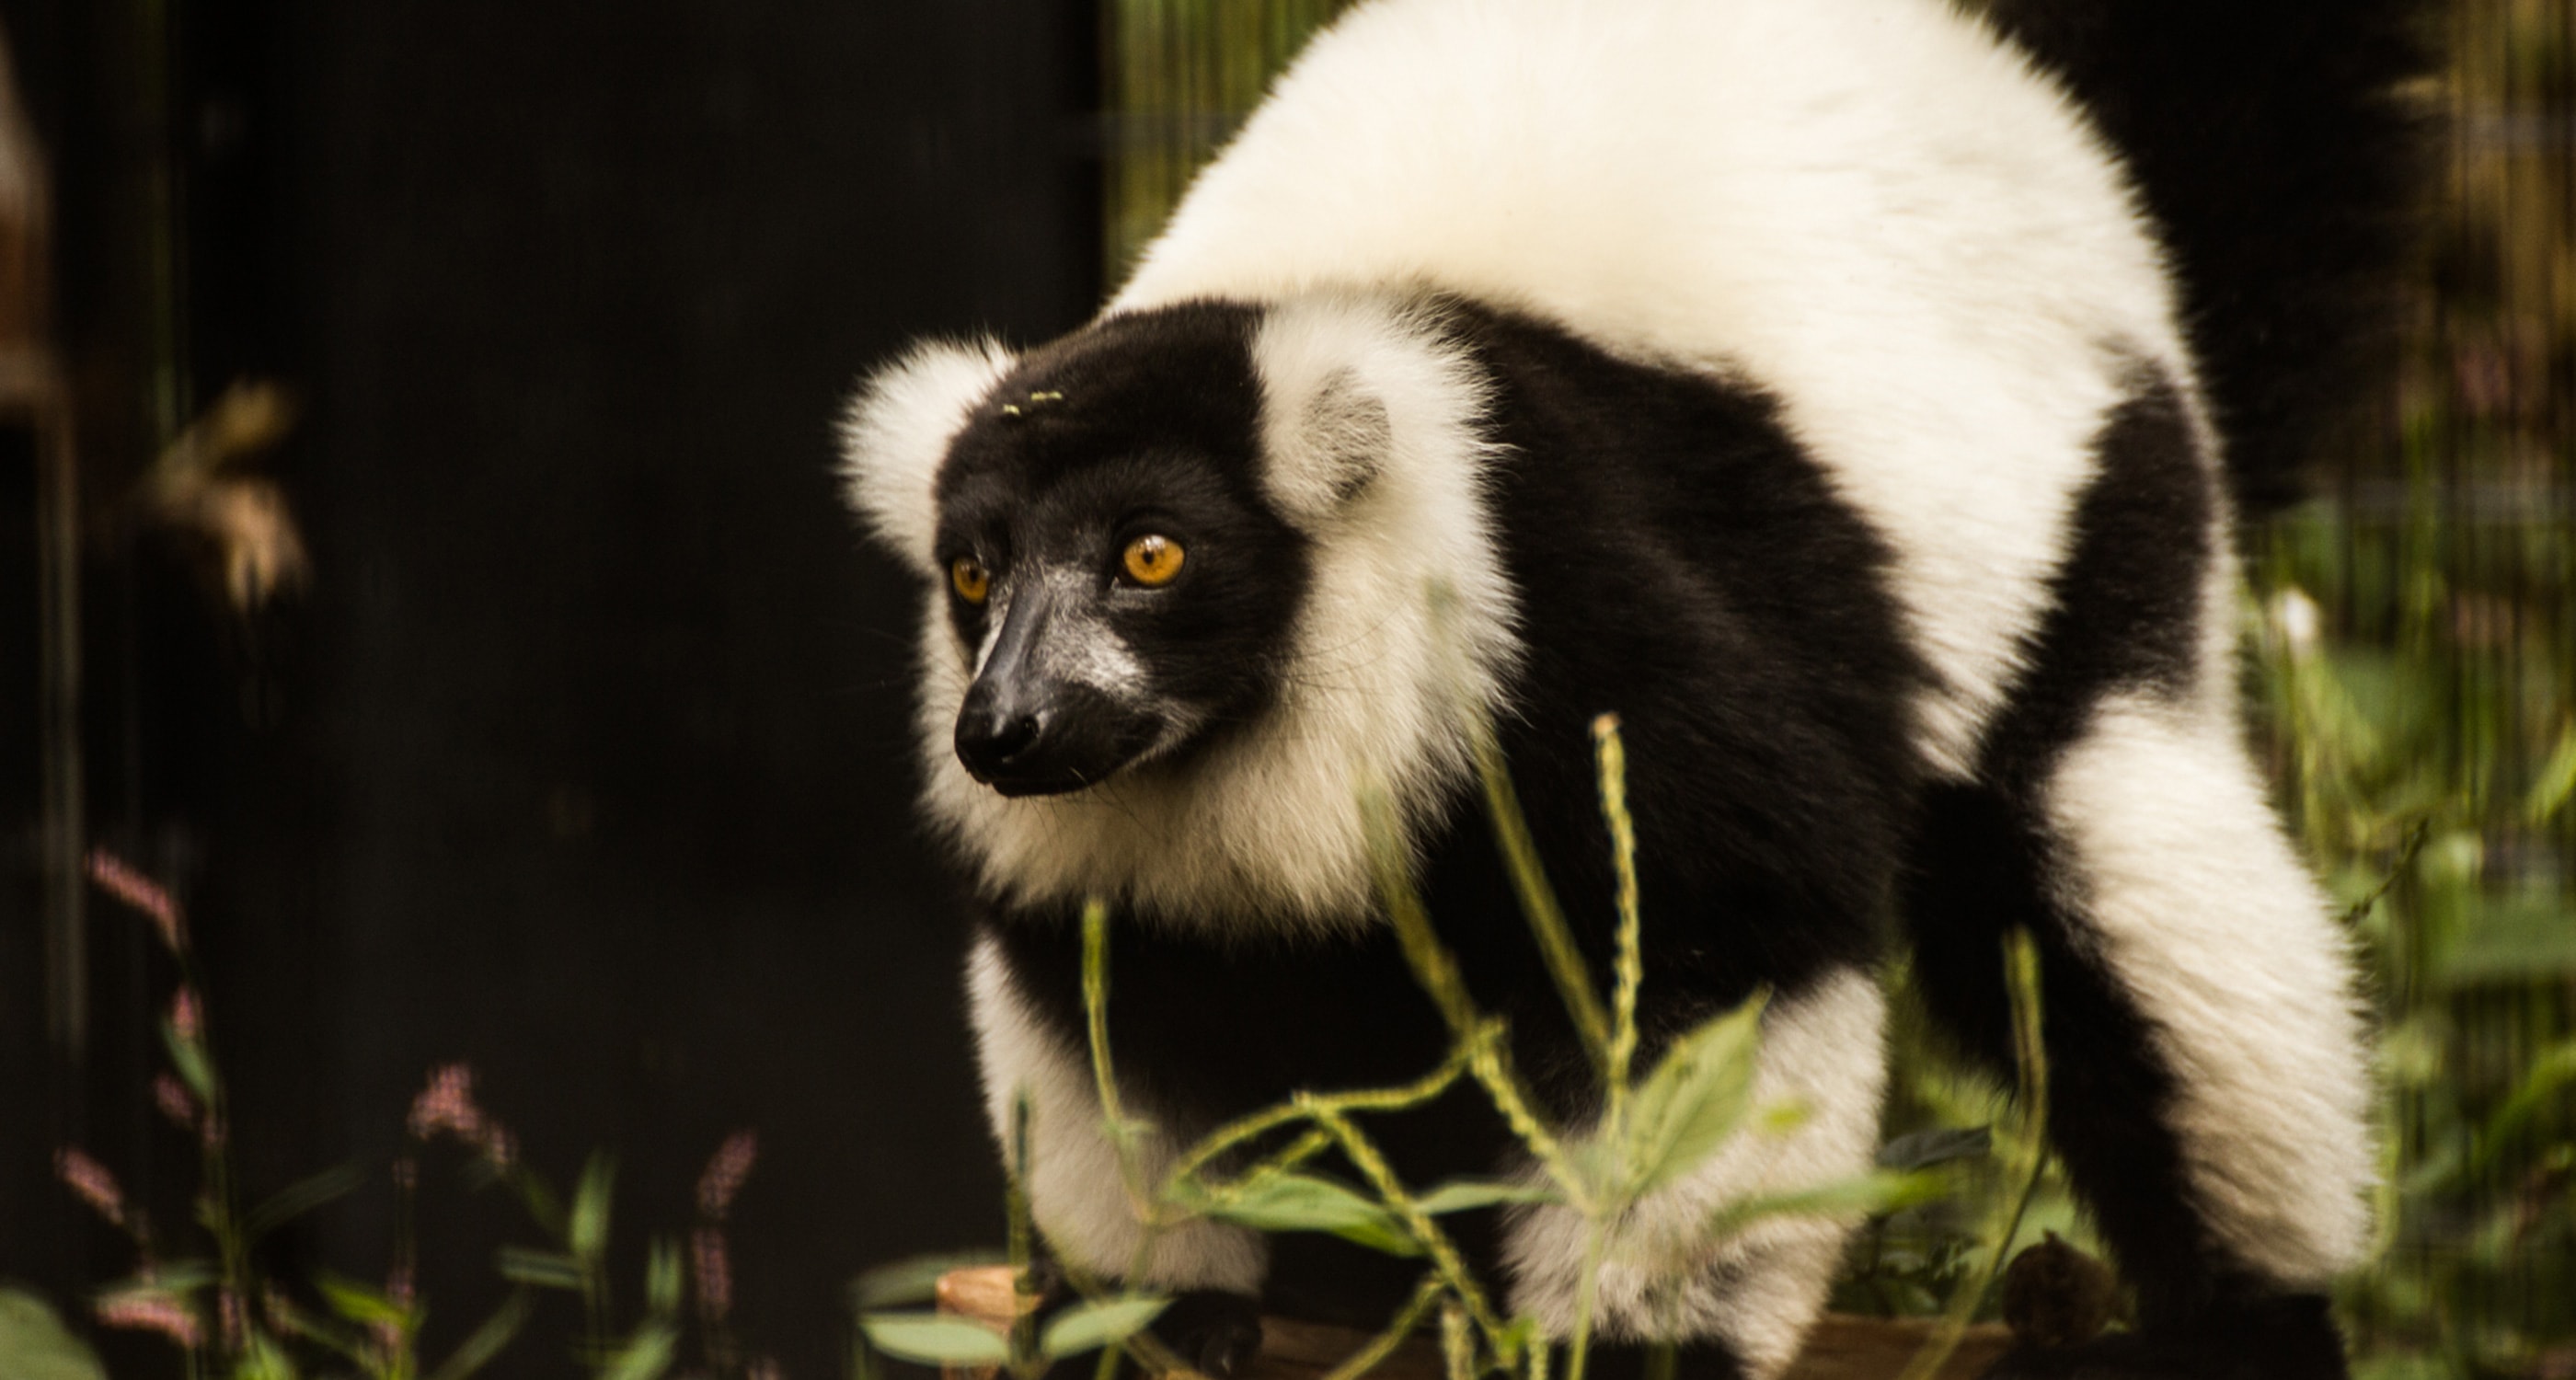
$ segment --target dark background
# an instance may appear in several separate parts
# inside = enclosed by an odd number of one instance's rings
[[[381,1274],[404,1109],[433,1063],[470,1060],[487,1104],[560,1185],[595,1145],[620,1154],[616,1241],[630,1300],[643,1234],[682,1230],[699,1166],[730,1130],[756,1128],[762,1149],[734,1226],[743,1332],[799,1377],[838,1372],[850,1274],[900,1254],[999,1239],[998,1180],[973,1093],[947,884],[911,821],[906,689],[912,592],[838,507],[830,426],[858,371],[918,332],[986,329],[1032,341],[1078,323],[1099,295],[1096,18],[1088,6],[1032,0],[365,0],[0,0],[28,108],[52,155],[57,199],[55,325],[78,397],[85,539],[83,744],[89,836],[174,884],[190,912],[250,1198],[344,1159],[368,1169],[368,1186],[281,1239],[280,1273]],[[89,1041],[78,1059],[43,1037],[33,788],[21,701],[8,697],[7,874],[0,890],[0,1271],[57,1298],[125,1271],[132,1252],[51,1181],[52,1147],[87,1145],[177,1228],[196,1176],[191,1146],[150,1114],[154,1019],[173,977],[133,915],[93,897]],[[244,376],[290,385],[303,421],[273,461],[310,543],[316,577],[303,595],[250,619],[225,608],[187,545],[136,521],[125,496],[166,430]],[[500,1193],[469,1194],[451,1151],[422,1173],[433,1358],[497,1297],[489,1250],[538,1236]],[[31,667],[24,465],[10,455],[1,668]],[[540,1318],[501,1374],[560,1372],[569,1310]],[[120,1374],[175,1371],[166,1345],[129,1336],[108,1354]]]

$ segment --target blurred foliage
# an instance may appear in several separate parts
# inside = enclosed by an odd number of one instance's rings
[[[2384,1172],[2377,1258],[2343,1292],[2364,1376],[2576,1375],[2576,1207],[2568,1192],[2576,1148],[2576,858],[2576,492],[2565,472],[2576,394],[2576,13],[2560,0],[2457,0],[2450,17],[2449,159],[2424,279],[2413,300],[2402,376],[2382,426],[2337,458],[2318,498],[2255,536],[2256,684],[2284,806],[2352,921],[2384,1020]]]
[[[1193,173],[1219,149],[1259,101],[1272,76],[1282,69],[1313,33],[1348,5],[1351,0],[1116,0],[1102,9],[1109,149],[1105,174],[1105,280],[1116,289],[1176,204]]]

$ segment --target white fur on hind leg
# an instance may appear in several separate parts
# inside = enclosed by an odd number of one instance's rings
[[[2133,694],[2105,701],[2050,782],[2045,809],[2068,858],[2069,908],[2088,927],[2109,973],[2144,1015],[2176,1084],[2172,1119],[2191,1189],[2213,1235],[2241,1261],[2283,1287],[2314,1289],[2359,1260],[2368,1232],[2367,1189],[2375,1177],[2367,1058],[2349,944],[2280,833],[2229,712],[2205,696],[2180,702]]]
[[[1755,1108],[1793,1101],[1803,1105],[1807,1118],[1787,1134],[1741,1133],[1682,1178],[1650,1195],[1613,1226],[1595,1289],[1595,1334],[1612,1341],[1715,1340],[1728,1344],[1755,1380],[1779,1374],[1791,1361],[1823,1305],[1854,1218],[1813,1216],[1771,1217],[1722,1240],[1708,1241],[1706,1226],[1721,1207],[1751,1196],[1782,1193],[1864,1173],[1873,1161],[1885,1075],[1883,995],[1869,974],[1845,969],[1765,1013],[1753,1095]],[[1508,1224],[1505,1248],[1514,1311],[1535,1314],[1553,1338],[1571,1335],[1590,1226],[1573,1208],[1551,1204],[1523,1210]]]

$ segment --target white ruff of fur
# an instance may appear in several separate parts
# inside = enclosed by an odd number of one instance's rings
[[[1114,1146],[1103,1132],[1103,1114],[1086,1054],[1056,1041],[1034,1022],[998,951],[988,940],[979,942],[969,957],[967,987],[989,1123],[1007,1158],[1012,1101],[1024,1089],[1030,1101],[1029,1158],[1031,1213],[1051,1248],[1085,1270],[1145,1285],[1258,1294],[1267,1266],[1266,1241],[1256,1232],[1200,1219],[1162,1232],[1141,1276],[1127,1275],[1142,1237]],[[1169,1167],[1174,1135],[1208,1128],[1165,1127],[1144,1139],[1138,1154],[1148,1181],[1158,1181]],[[1121,1087],[1122,1101],[1132,1100],[1132,1091]]]
[[[933,565],[937,515],[934,488],[939,468],[973,408],[1013,366],[1013,355],[990,339],[967,343],[926,341],[874,374],[846,411],[840,430],[844,457],[843,472],[848,500],[883,542],[921,566]]]
[[[1466,772],[1466,716],[1491,711],[1514,655],[1513,602],[1481,496],[1489,448],[1476,427],[1482,385],[1429,319],[1390,303],[1329,297],[1274,306],[1255,340],[1272,495],[1313,543],[1313,576],[1278,701],[1262,719],[1175,762],[1142,762],[1097,787],[1060,796],[1008,799],[973,781],[950,750],[951,728],[972,678],[936,588],[923,622],[920,720],[928,812],[963,848],[991,896],[1023,905],[1105,896],[1156,922],[1241,931],[1248,922],[1317,929],[1366,923],[1374,904],[1359,798],[1364,786],[1387,789],[1406,823],[1417,823]]]
[[[1794,1101],[1804,1105],[1808,1118],[1785,1136],[1740,1133],[1684,1177],[1652,1194],[1614,1226],[1597,1282],[1594,1323],[1600,1336],[1615,1341],[1718,1339],[1729,1344],[1754,1378],[1776,1375],[1790,1363],[1822,1306],[1855,1218],[1773,1217],[1716,1243],[1707,1242],[1702,1225],[1729,1202],[1809,1188],[1865,1173],[1873,1161],[1884,1082],[1884,998],[1868,974],[1847,970],[1765,1013],[1754,1097],[1757,1109]],[[1571,1207],[1548,1205],[1518,1211],[1508,1225],[1504,1251],[1512,1280],[1511,1309],[1535,1314],[1555,1339],[1570,1337],[1590,1225]]]
[[[1984,28],[1939,0],[1414,0],[1360,7],[1311,45],[1219,161],[1203,173],[1112,309],[1141,309],[1205,296],[1268,302],[1319,289],[1395,284],[1443,290],[1554,320],[1617,353],[1747,379],[1780,398],[1789,428],[1890,544],[1913,639],[1941,680],[1916,709],[1923,750],[1938,769],[1966,775],[1979,731],[2006,695],[2064,546],[2071,498],[2091,470],[2086,442],[2120,394],[2120,347],[2191,379],[2159,255],[2114,164],[2066,97]]]

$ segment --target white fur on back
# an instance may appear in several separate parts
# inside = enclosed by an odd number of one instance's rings
[[[1211,296],[1271,302],[1316,289],[1433,287],[1550,318],[1615,352],[1745,377],[1781,398],[1790,427],[1895,548],[1895,584],[1919,646],[1943,681],[1919,711],[1925,748],[1937,766],[1965,774],[1979,729],[2013,681],[2019,640],[2037,619],[2102,414],[2121,399],[2118,346],[2190,379],[2158,257],[2116,170],[2064,98],[1987,31],[1935,0],[1391,0],[1360,7],[1312,45],[1221,159],[1203,174],[1112,310]]]
[[[1482,393],[1474,373],[1425,318],[1379,301],[1322,297],[1272,311],[1254,340],[1273,493],[1314,544],[1313,575],[1278,703],[1245,731],[1216,739],[1180,763],[1142,762],[1094,788],[1059,796],[1008,799],[972,780],[950,749],[951,727],[971,681],[966,658],[934,589],[925,621],[920,726],[929,813],[960,841],[990,893],[1021,904],[1107,896],[1161,921],[1235,929],[1261,918],[1309,928],[1362,923],[1373,913],[1367,842],[1357,801],[1365,784],[1389,788],[1407,821],[1417,821],[1466,771],[1466,715],[1490,708],[1515,654],[1513,601],[1481,498],[1489,452],[1476,427]],[[1320,448],[1303,431],[1319,416],[1333,434]]]
[[[848,498],[883,542],[924,567],[933,564],[937,517],[934,488],[938,471],[971,410],[1013,365],[1013,355],[994,341],[982,340],[968,344],[926,340],[872,376],[848,408],[840,427]]]

